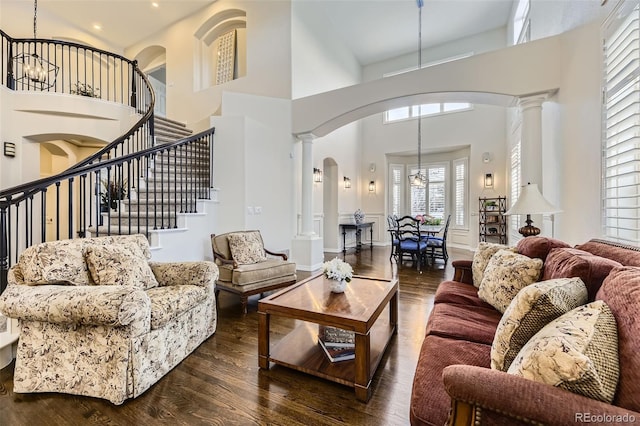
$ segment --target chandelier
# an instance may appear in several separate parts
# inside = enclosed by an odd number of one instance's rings
[[[422,188],[426,186],[427,180],[426,176],[421,173],[421,150],[422,128],[421,103],[418,107],[417,131],[418,147],[418,168],[416,174],[409,174],[409,181],[411,186]],[[419,9],[418,42],[418,70],[421,70],[422,60],[422,14],[423,0],[416,0]]]
[[[42,90],[47,89],[55,85],[59,67],[37,54],[37,0],[34,0],[33,39],[33,43],[26,43],[28,50],[13,57],[17,77],[16,82],[23,87],[29,88],[33,87]],[[28,53],[33,44],[33,53]]]

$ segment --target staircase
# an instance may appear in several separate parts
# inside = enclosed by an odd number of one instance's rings
[[[149,239],[152,250],[174,245],[166,242],[167,238],[174,239],[178,233],[192,234],[194,230],[201,239],[203,233],[210,233],[211,229],[192,229],[201,227],[197,225],[200,217],[207,215],[207,204],[216,203],[216,198],[209,184],[203,185],[201,180],[208,176],[210,165],[209,147],[207,141],[199,141],[197,149],[188,151],[173,150],[169,152],[164,152],[149,160],[146,177],[139,178],[136,182],[132,182],[128,198],[119,202],[119,208],[102,213],[102,225],[89,228],[90,236],[102,235],[143,234]],[[155,144],[161,145],[191,136],[193,131],[184,124],[170,119],[154,116]],[[211,223],[211,218],[203,226]]]

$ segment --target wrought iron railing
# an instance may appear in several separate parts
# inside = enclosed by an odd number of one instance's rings
[[[197,212],[196,199],[210,198],[211,175],[210,170],[214,129],[175,142],[155,146],[153,123],[154,92],[150,84],[135,62],[115,54],[74,43],[51,40],[13,39],[0,30],[0,83],[12,90],[81,95],[129,105],[141,118],[128,132],[84,160],[59,174],[0,191],[0,294],[6,286],[7,271],[25,248],[36,243],[65,238],[116,234],[147,233],[151,230],[178,227],[178,213]],[[55,79],[43,83],[33,83],[16,64],[20,57],[34,54],[56,68]]]

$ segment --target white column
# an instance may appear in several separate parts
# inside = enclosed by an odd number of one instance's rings
[[[302,142],[302,147],[301,176],[302,180],[301,191],[301,224],[299,232],[292,242],[292,259],[297,265],[297,269],[307,271],[312,271],[320,268],[324,259],[323,240],[313,231],[313,142],[314,136],[311,134],[301,134],[296,137]]]
[[[298,136],[302,143],[302,169],[301,206],[301,226],[300,235],[309,236],[315,235],[313,228],[313,140],[313,134],[304,134]]]
[[[522,184],[532,183],[536,183],[541,191],[543,190],[542,173],[542,103],[548,98],[548,94],[543,94],[519,98],[519,103],[522,114],[521,160],[522,174]]]

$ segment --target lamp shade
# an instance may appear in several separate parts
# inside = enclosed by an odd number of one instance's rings
[[[546,200],[539,191],[537,184],[530,184],[530,183],[522,187],[520,195],[516,202],[513,205],[504,215],[515,215],[548,214],[562,212]]]

